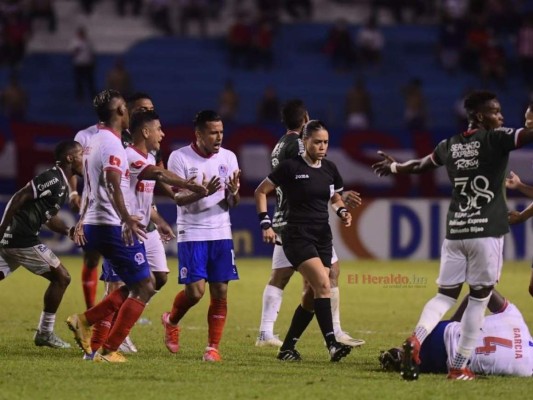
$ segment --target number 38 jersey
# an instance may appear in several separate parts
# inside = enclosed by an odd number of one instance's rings
[[[497,237],[506,234],[509,230],[507,218],[507,211],[504,194],[504,181],[507,169],[509,152],[516,149],[520,146],[518,140],[520,131],[509,128],[501,128],[488,131],[481,129],[471,130],[439,142],[432,155],[432,160],[435,165],[445,166],[451,183],[453,187],[451,203],[448,210],[446,238],[452,240],[485,237]]]

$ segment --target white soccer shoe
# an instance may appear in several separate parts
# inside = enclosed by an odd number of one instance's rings
[[[271,347],[278,347],[278,348],[282,346],[283,342],[280,340],[278,335],[268,334],[266,332],[262,331],[258,337],[255,343],[255,346],[260,347],[270,346]]]
[[[335,335],[337,342],[338,342],[345,345],[353,347],[359,347],[365,344],[367,342],[363,341],[365,340],[352,338],[347,332],[342,331],[340,332],[336,332]]]
[[[124,340],[122,344],[119,347],[118,351],[125,354],[132,353],[137,353],[138,351],[136,347],[129,336],[129,334]]]

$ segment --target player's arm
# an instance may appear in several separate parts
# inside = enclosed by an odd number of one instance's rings
[[[126,207],[123,194],[121,188],[120,188],[121,174],[115,170],[111,169],[105,170],[105,187],[112,205],[121,220],[123,224],[123,238],[126,244],[134,245],[133,234],[139,238],[147,239],[144,229],[144,225],[140,221],[139,217],[130,215]]]
[[[174,238],[175,238],[175,234],[170,226],[158,212],[156,208],[153,205],[150,210],[150,220],[155,224],[163,242],[167,242]]]
[[[520,147],[526,144],[533,142],[533,105],[530,105],[527,109],[525,115],[525,121],[524,128],[519,131],[517,141],[517,147]]]
[[[354,191],[348,190],[350,191],[344,191],[342,194],[342,199],[344,202],[346,207],[350,208],[354,208],[358,207],[362,204],[362,200],[360,194],[360,193]]]
[[[240,201],[240,196],[239,192],[240,186],[240,179],[241,171],[237,170],[229,177],[226,184],[225,195],[226,200],[230,208],[238,205]]]
[[[256,209],[260,223],[262,231],[263,242],[275,244],[275,233],[272,228],[272,223],[267,211],[267,195],[275,190],[276,186],[269,178],[265,178],[256,189],[254,193],[254,196],[256,204]]]
[[[139,176],[138,180],[154,180],[158,183],[161,183],[188,190],[194,193],[198,193],[204,197],[207,193],[207,189],[202,185],[195,182],[195,176],[188,180],[183,179],[174,173],[163,168],[151,165],[143,169]]]
[[[208,182],[206,179],[205,174],[203,177],[203,185],[207,190],[207,195],[191,192],[187,190],[183,190],[178,192],[175,196],[175,201],[178,206],[182,206],[190,204],[196,202],[201,199],[205,197],[209,196],[217,192],[221,188],[221,184],[219,176],[213,176]]]
[[[71,178],[69,180],[70,191],[69,198],[69,206],[73,212],[78,213],[80,212],[81,201],[81,197],[77,191],[78,182],[78,178],[77,176],[73,174]]]
[[[32,186],[30,182],[14,194],[7,204],[0,224],[0,241],[8,227],[10,225],[13,218],[17,211],[27,202],[34,199],[34,192]]]
[[[74,227],[70,227],[66,225],[64,221],[59,217],[57,215],[52,217],[45,223],[48,228],[54,232],[67,236],[72,237],[73,235]]]
[[[338,193],[334,193],[331,199],[331,205],[333,209],[336,213],[338,217],[343,221],[344,226],[348,227],[351,225],[352,217],[348,211],[343,200],[342,196]]]
[[[533,198],[533,186],[528,185],[522,182],[519,176],[512,171],[511,171],[509,176],[510,177],[506,178],[505,185],[506,183],[506,188],[510,189],[519,190],[521,193],[530,198]]]
[[[372,165],[372,168],[378,176],[387,176],[391,174],[419,174],[427,171],[436,169],[440,165],[435,164],[432,159],[431,154],[419,159],[414,159],[401,163],[397,162],[389,155],[380,150],[378,153],[384,159]]]

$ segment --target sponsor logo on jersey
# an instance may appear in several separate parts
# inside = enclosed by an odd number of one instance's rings
[[[186,267],[182,267],[181,269],[180,267],[180,278],[182,279],[186,279],[187,277],[188,271]]]
[[[59,179],[55,177],[50,180],[42,184],[37,185],[37,189],[40,191],[41,191],[59,182]]]
[[[109,158],[109,163],[110,165],[119,166],[121,165],[121,161],[120,158],[112,155]]]
[[[141,252],[139,252],[135,254],[134,258],[136,263],[139,265],[143,264],[145,262],[145,258],[143,253]]]
[[[132,162],[130,165],[132,169],[137,169],[141,168],[141,167],[146,164],[141,160],[137,160],[139,161]]]
[[[309,179],[309,175],[307,174],[296,174],[295,177],[296,180],[305,179]]]

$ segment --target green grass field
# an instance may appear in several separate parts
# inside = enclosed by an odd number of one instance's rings
[[[221,348],[224,363],[210,364],[201,361],[207,334],[206,314],[208,302],[207,297],[186,315],[182,322],[181,349],[177,355],[170,354],[162,344],[163,331],[159,320],[161,313],[168,310],[178,289],[175,258],[170,260],[171,272],[167,285],[152,301],[143,315],[152,321],[152,325],[137,325],[130,334],[139,349],[139,353],[129,356],[126,364],[101,364],[83,361],[64,322],[69,314],[82,311],[84,307],[80,281],[81,258],[62,257],[73,278],[58,313],[56,332],[74,345],[69,351],[35,347],[32,338],[39,318],[46,281],[21,269],[0,284],[0,399],[199,399],[209,398],[224,399],[426,399],[523,397],[533,386],[533,378],[483,377],[473,382],[448,382],[443,375],[422,375],[417,382],[403,382],[397,374],[381,372],[377,360],[379,350],[399,345],[416,323],[423,304],[434,294],[438,264],[434,262],[341,262],[341,319],[344,330],[367,341],[365,346],[352,352],[351,356],[336,364],[330,363],[316,322],[312,322],[298,347],[304,360],[300,363],[282,363],[275,359],[276,350],[272,348],[256,348],[254,344],[260,317],[262,293],[270,272],[270,260],[238,259],[241,280],[230,284],[228,317]],[[499,290],[517,305],[533,329],[533,301],[527,292],[530,270],[528,262],[506,263]],[[283,337],[298,301],[301,289],[301,278],[296,274],[286,290],[276,330]],[[388,286],[382,282],[391,274],[399,274],[410,283]],[[368,282],[371,275],[376,282]]]

